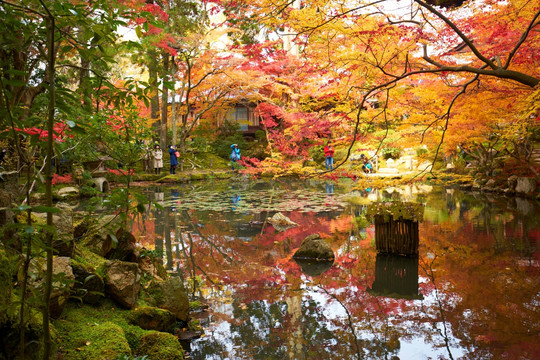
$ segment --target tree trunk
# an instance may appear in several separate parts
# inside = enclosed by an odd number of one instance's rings
[[[169,54],[163,54],[163,83],[161,101],[161,113],[160,132],[160,136],[162,144],[162,149],[167,149],[168,142],[167,135],[168,106],[168,97],[169,93],[168,88],[164,83],[168,80],[169,74]]]
[[[45,189],[47,207],[52,208],[52,172],[51,168],[53,151],[53,127],[55,112],[55,54],[54,45],[55,21],[54,16],[50,15],[47,19],[48,55],[49,96],[47,127],[48,132],[47,145],[47,155],[45,172],[46,176]],[[44,291],[43,318],[43,340],[44,346],[43,355],[43,359],[47,360],[50,358],[52,345],[51,341],[50,326],[50,317],[49,306],[52,287],[53,257],[53,251],[52,247],[53,241],[53,234],[49,229],[53,227],[53,222],[52,211],[47,211],[47,225],[50,228],[46,230],[46,254],[47,264]]]
[[[160,136],[159,105],[159,97],[157,85],[158,81],[157,65],[156,62],[157,55],[154,51],[150,51],[148,55],[151,59],[148,65],[149,77],[149,83],[152,89],[151,93],[150,102],[150,114],[153,132],[154,132],[154,140],[158,140],[162,149],[164,148]]]

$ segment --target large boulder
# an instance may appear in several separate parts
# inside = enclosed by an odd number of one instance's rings
[[[536,184],[535,179],[531,178],[522,177],[518,177],[516,185],[515,190],[518,193],[527,195],[531,195],[535,192],[536,188]]]
[[[511,191],[515,191],[515,189],[517,184],[518,176],[514,175],[508,177],[507,181],[508,185],[508,187],[510,190]]]
[[[115,235],[116,241],[113,240],[113,237],[107,236],[102,248],[103,256],[108,259],[125,261],[132,262],[137,262],[137,241],[133,234],[121,228],[117,230]]]
[[[158,360],[180,360],[184,359],[184,351],[178,339],[172,334],[161,332],[152,332],[141,337],[140,344],[137,350],[137,353],[146,355],[149,359]]]
[[[113,242],[111,234],[115,235],[122,227],[122,222],[120,216],[112,215],[105,215],[95,219],[86,219],[78,225],[76,229],[77,239],[80,237],[80,241],[82,246],[87,248],[94,253],[102,256],[109,251],[110,251],[112,242]]]
[[[58,203],[54,206],[61,211],[58,213],[53,213],[53,223],[56,230],[56,235],[53,241],[53,247],[57,256],[69,257],[73,257],[74,247],[74,241],[73,210],[67,203]],[[43,223],[46,223],[47,213],[34,213],[36,217],[40,218]]]
[[[306,237],[303,241],[300,247],[293,256],[294,259],[311,259],[333,261],[335,257],[333,252],[329,244],[322,239],[319,234],[313,234]]]
[[[299,224],[297,224],[281,213],[277,212],[279,213],[274,214],[274,216],[268,219],[268,222],[273,225],[273,226],[277,231],[281,232],[293,227],[297,226]]]
[[[189,302],[188,297],[181,279],[178,277],[170,277],[169,279],[159,282],[153,282],[148,289],[151,297],[151,305],[157,307],[168,310],[175,314],[176,318],[187,323],[189,319]]]
[[[142,273],[150,278],[160,281],[165,280],[168,276],[165,268],[162,263],[160,259],[154,256],[149,256],[143,250],[142,254],[138,257],[137,262]]]
[[[53,277],[52,288],[50,298],[49,310],[52,318],[58,318],[61,314],[70,296],[74,281],[74,276],[70,262],[71,259],[67,257],[55,257],[53,260]],[[44,291],[43,287],[45,282],[46,266],[46,261],[42,258],[35,258],[30,261],[28,272],[29,274],[29,285],[37,291],[35,292],[42,292]]]
[[[78,197],[79,195],[79,190],[78,188],[69,186],[70,187],[64,187],[60,189],[56,192],[56,194],[59,198],[64,199]]]
[[[167,310],[154,307],[143,307],[136,309],[130,314],[129,319],[130,323],[134,325],[138,326],[146,330],[154,330],[159,331],[166,332],[170,329],[172,325],[176,323],[176,316],[171,312]]]
[[[70,296],[74,283],[74,276],[71,265],[71,259],[68,257],[57,257],[53,259],[53,279],[51,296],[49,310],[52,318],[58,318],[61,314],[66,303]]]
[[[119,304],[124,307],[131,309],[136,305],[138,297],[140,285],[140,277],[138,265],[135,263],[119,261],[120,260],[108,260],[105,265],[105,284],[106,293]]]

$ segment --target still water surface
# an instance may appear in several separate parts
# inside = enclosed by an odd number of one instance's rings
[[[421,185],[399,188],[354,190],[354,183],[236,180],[232,181],[156,187],[148,191],[150,199],[164,207],[149,212],[134,224],[142,246],[164,252],[166,267],[196,281],[189,292],[211,305],[207,313],[198,315],[206,333],[185,346],[192,359],[516,359],[540,359],[540,208],[538,202]],[[375,228],[363,215],[369,202],[403,200],[425,204],[424,220],[420,225],[420,255],[416,258],[394,257],[377,254],[374,243]],[[290,258],[306,236],[318,232],[332,247],[337,259],[328,267],[299,265]],[[266,219],[279,211],[299,225],[279,233]]]

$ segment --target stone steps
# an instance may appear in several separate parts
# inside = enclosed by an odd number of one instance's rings
[[[535,148],[537,149],[534,149],[532,154],[530,160],[531,163],[536,166],[540,166],[540,148]]]

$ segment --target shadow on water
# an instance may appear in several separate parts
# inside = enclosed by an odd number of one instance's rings
[[[191,359],[425,359],[429,358],[458,359],[540,358],[540,316],[538,310],[540,282],[540,224],[538,203],[525,199],[507,198],[422,185],[399,188],[355,190],[354,183],[250,181],[232,183],[224,181],[159,187],[148,191],[149,198],[164,207],[150,208],[133,229],[142,246],[161,252],[167,269],[178,272],[185,278],[192,297],[209,302],[208,318],[204,322],[206,336],[190,342],[189,349]],[[375,246],[375,226],[365,218],[365,210],[372,202],[395,200],[421,203],[425,205],[424,220],[419,226],[419,255],[406,257],[377,253]],[[305,237],[318,232],[336,253],[334,263],[298,263],[290,258]],[[281,232],[277,231],[267,220],[279,211],[298,225]]]

